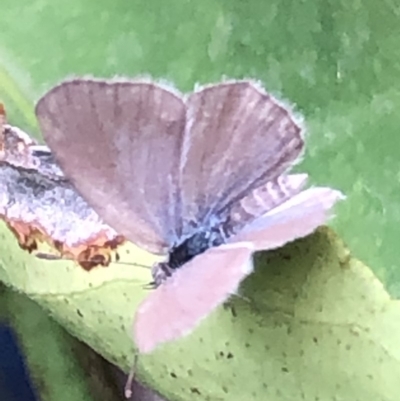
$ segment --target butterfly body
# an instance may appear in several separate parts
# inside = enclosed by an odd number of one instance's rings
[[[173,269],[178,268],[183,265],[194,257],[212,247],[220,245],[225,242],[226,236],[223,232],[223,225],[205,230],[200,230],[180,244],[172,248],[169,254],[168,264]]]
[[[245,226],[254,220],[275,207],[287,199],[299,192],[306,182],[307,177],[304,173],[290,176],[282,176],[275,180],[270,182],[254,191],[248,196],[228,208],[228,212],[223,213],[220,217],[212,219],[213,223],[205,222],[198,225],[193,234],[176,245],[169,250],[167,261],[155,265],[152,269],[153,283],[157,287],[173,274],[175,270],[179,268],[199,254],[201,254],[210,248],[219,246],[226,243]]]

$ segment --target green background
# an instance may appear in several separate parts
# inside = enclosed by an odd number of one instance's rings
[[[374,269],[396,297],[400,294],[400,273],[397,248],[400,236],[400,137],[398,133],[400,125],[400,54],[399,3],[395,1],[377,2],[373,0],[339,1],[308,0],[304,1],[268,1],[252,0],[218,1],[212,0],[192,1],[68,0],[46,1],[40,0],[22,1],[2,0],[0,16],[0,93],[11,110],[12,122],[32,131],[35,125],[33,103],[43,92],[62,79],[73,74],[103,76],[147,74],[172,81],[183,91],[191,90],[196,82],[203,83],[220,80],[222,76],[237,78],[249,77],[261,80],[269,90],[296,105],[298,111],[304,114],[309,131],[307,154],[300,169],[310,173],[313,182],[338,188],[348,196],[347,202],[338,209],[338,217],[334,225],[356,255]]]
[[[400,6],[396,0],[313,1],[209,0],[196,1],[60,0],[51,2],[40,0],[2,0],[0,6],[0,99],[6,103],[11,123],[38,134],[33,110],[34,102],[50,87],[67,76],[87,74],[108,77],[116,75],[135,76],[144,74],[174,82],[179,89],[189,92],[196,82],[203,83],[218,81],[224,76],[232,78],[255,78],[261,80],[269,91],[295,105],[298,112],[304,115],[308,130],[307,152],[303,161],[296,169],[310,173],[312,183],[331,186],[343,191],[349,198],[336,208],[337,217],[331,224],[349,246],[353,255],[371,268],[383,282],[392,296],[400,297],[400,271],[398,264],[400,229],[400,112],[400,30],[399,26]],[[126,368],[129,364],[121,355],[128,355],[126,343],[117,351],[109,344],[98,346],[98,350]],[[392,372],[400,369],[389,364],[398,359],[398,343],[393,340],[390,345],[380,345],[391,362],[381,371]],[[82,328],[61,308],[56,317],[76,335]],[[36,296],[42,292],[46,297],[40,301],[51,309],[49,298],[54,300],[50,285],[41,289],[32,285],[30,292]],[[346,299],[359,284],[354,279],[351,286],[336,285],[337,297]],[[25,291],[26,289],[9,269],[0,279]],[[392,324],[385,325],[386,335],[398,336],[397,311],[392,317]],[[151,365],[147,380],[156,386],[154,375],[162,377],[163,367]],[[196,383],[211,380],[201,375],[202,369],[210,362],[197,360]],[[385,359],[363,349],[352,356],[369,354],[371,366]],[[296,388],[296,380],[292,378],[290,384],[279,376],[278,390]],[[348,391],[346,400],[366,399],[365,394]],[[83,338],[96,348],[97,338],[84,334]],[[396,400],[393,396],[381,393],[373,399]],[[337,350],[328,344],[325,349],[330,359]],[[271,323],[279,340],[281,323]],[[354,378],[361,370],[361,362],[348,376]],[[73,282],[73,297],[78,300],[81,289],[76,290]],[[341,334],[326,334],[328,343]],[[358,300],[351,308],[364,308],[364,304]],[[270,399],[292,400],[281,394]],[[375,345],[383,335],[367,340]],[[109,331],[116,323],[110,315]],[[176,399],[185,399],[188,395],[183,391]],[[327,366],[327,378],[335,370]],[[159,385],[165,392],[166,386],[160,378]],[[2,258],[3,265],[15,260]],[[29,258],[20,263],[26,268]],[[274,358],[268,349],[266,358]],[[380,384],[385,388],[384,378],[380,378]],[[84,280],[79,271],[77,280]],[[127,314],[123,321],[129,325]],[[276,374],[275,366],[270,375]],[[198,345],[195,333],[194,344]]]

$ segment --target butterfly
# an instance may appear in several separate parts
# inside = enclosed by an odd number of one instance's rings
[[[37,102],[36,113],[45,140],[62,171],[82,196],[101,218],[118,233],[139,246],[155,254],[165,255],[165,261],[152,267],[154,289],[137,309],[133,325],[134,342],[140,353],[151,353],[158,345],[181,337],[192,331],[209,313],[235,293],[243,279],[253,271],[252,257],[255,251],[273,249],[311,233],[329,219],[334,203],[344,198],[341,192],[327,187],[305,188],[307,174],[288,174],[290,169],[300,157],[304,148],[304,129],[292,111],[252,81],[228,81],[198,88],[185,96],[173,88],[148,80],[110,80],[78,78],[65,81],[54,87]]]

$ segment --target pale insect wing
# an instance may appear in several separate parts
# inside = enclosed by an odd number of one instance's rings
[[[294,119],[290,111],[270,95],[249,81],[236,81],[209,86],[190,95],[187,100],[187,124],[181,163],[181,179],[183,214],[183,221],[202,221],[214,213],[218,213],[234,202],[242,198],[251,190],[279,176],[292,166],[301,153],[304,145],[301,126]]]
[[[36,107],[36,113],[45,139],[64,173],[94,210],[113,228],[133,242],[155,253],[163,253],[166,246],[175,239],[176,220],[180,214],[178,186],[179,163],[185,123],[185,105],[179,96],[153,83],[86,79],[75,79],[60,84],[52,89],[40,99]]]
[[[134,320],[133,331],[134,341],[140,353],[149,353],[160,344],[182,337],[190,332],[214,309],[223,302],[232,294],[236,292],[241,281],[253,270],[252,258],[253,249],[251,244],[242,243],[233,245],[226,245],[210,249],[204,253],[197,256],[179,269],[165,282],[151,293],[138,308]]]
[[[317,187],[305,190],[265,214],[243,228],[244,229],[230,239],[232,243],[244,241],[248,241],[252,243],[257,250],[268,250],[280,247],[287,243],[308,235],[315,231],[318,227],[328,222],[332,214],[332,210],[335,204],[340,200],[344,199],[344,195],[339,191],[324,187]]]

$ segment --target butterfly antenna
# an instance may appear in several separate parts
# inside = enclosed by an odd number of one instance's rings
[[[125,385],[124,390],[125,398],[129,400],[132,396],[133,381],[134,381],[136,370],[138,359],[138,354],[136,350],[135,352],[134,359],[130,371],[128,375],[127,381]]]
[[[49,253],[37,252],[33,254],[33,255],[39,259],[48,260],[60,260],[64,259],[57,255],[51,254]]]

